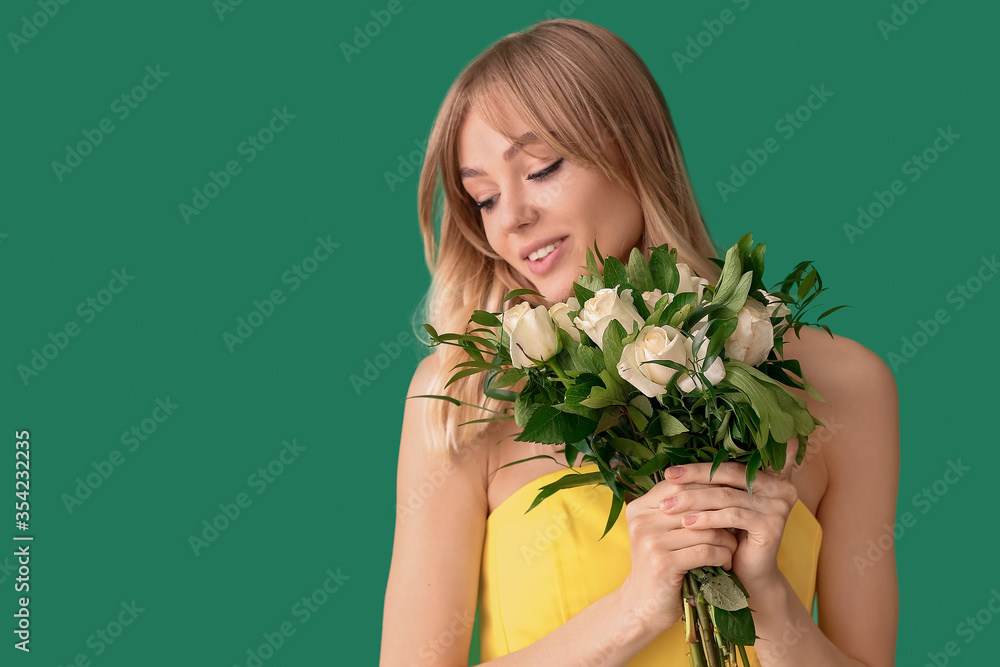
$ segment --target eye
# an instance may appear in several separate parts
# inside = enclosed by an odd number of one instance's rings
[[[526,177],[530,180],[543,181],[560,168],[565,158],[560,158],[547,168]],[[489,212],[495,204],[496,195],[482,202],[475,202],[472,207],[476,211],[482,211]]]

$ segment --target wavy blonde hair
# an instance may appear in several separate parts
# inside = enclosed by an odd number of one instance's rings
[[[514,288],[533,288],[533,283],[491,249],[471,197],[461,184],[457,147],[460,128],[470,108],[475,108],[489,126],[513,143],[518,139],[505,125],[510,117],[520,117],[546,145],[568,160],[600,171],[638,198],[644,218],[644,231],[638,248],[649,259],[649,247],[668,243],[695,272],[716,284],[721,269],[707,258],[719,256],[700,212],[665,98],[645,64],[630,46],[608,29],[574,18],[547,19],[501,38],[467,65],[448,90],[432,128],[418,187],[418,217],[432,282],[413,319],[416,337],[427,345],[432,342],[422,324],[428,322],[439,332],[466,332],[474,309],[499,312],[524,300],[534,307],[545,302],[534,294],[502,304],[503,297]],[[460,424],[492,415],[474,407],[457,405],[438,399],[422,399],[431,450],[448,454],[460,452],[462,441],[482,443],[491,423]],[[482,390],[482,374],[467,376],[444,388],[457,363],[469,360],[468,353],[454,345],[438,345],[438,362],[429,394],[443,394],[498,411],[512,404],[485,397]],[[606,145],[617,150],[621,165],[608,157]],[[440,210],[440,229],[435,227]]]

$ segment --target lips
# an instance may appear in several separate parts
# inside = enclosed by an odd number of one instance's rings
[[[568,245],[568,237],[562,237],[560,241],[559,237],[535,249],[541,249],[558,242],[557,247],[542,258],[537,260],[526,259],[528,269],[535,275],[541,275],[549,272],[565,252]]]
[[[531,254],[550,245],[563,241],[568,236],[562,235],[540,240],[527,245],[521,248],[521,258],[527,261],[531,261],[529,258]]]

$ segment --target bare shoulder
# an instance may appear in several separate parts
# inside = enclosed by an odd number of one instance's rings
[[[486,448],[476,446],[472,443],[462,442],[458,452],[447,452],[430,441],[432,435],[424,419],[425,402],[442,400],[431,398],[406,398],[400,446],[398,473],[397,480],[401,491],[404,484],[410,486],[423,484],[429,480],[434,480],[433,484],[463,485],[462,494],[468,494],[471,500],[482,500],[482,507],[485,515]],[[432,380],[440,370],[442,356],[435,352],[419,362],[406,393],[406,397],[414,397],[437,393],[432,389]]]
[[[784,335],[784,357],[799,360],[804,377],[825,400],[807,399],[810,411],[825,424],[824,437],[837,446],[824,447],[823,457],[831,475],[848,474],[851,466],[872,456],[872,438],[886,457],[898,457],[898,391],[894,376],[888,365],[878,354],[855,340],[804,325],[797,336],[791,330]]]
[[[869,665],[893,665],[898,615],[898,592],[894,552],[882,545],[892,544],[900,471],[899,409],[896,381],[888,365],[874,352],[855,340],[809,327],[801,327],[799,339],[791,331],[784,336],[784,357],[799,360],[802,372],[824,400],[807,399],[808,408],[824,425],[810,441],[809,450],[818,444],[828,476],[828,484],[817,512],[823,535],[817,579],[820,627],[826,636],[843,651]],[[858,607],[855,592],[864,588],[867,603]]]
[[[474,448],[454,454],[441,453],[432,445],[421,402],[441,399],[411,398],[405,401],[396,483],[396,518],[391,562],[386,591],[382,630],[381,665],[424,664],[429,660],[438,665],[465,665],[467,660],[475,616],[486,513],[486,497],[482,471],[484,467]],[[431,381],[439,367],[439,359],[433,354],[418,364],[405,396],[433,394]],[[447,635],[454,640],[445,645],[438,640]]]

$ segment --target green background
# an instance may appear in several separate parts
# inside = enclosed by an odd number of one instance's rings
[[[918,519],[897,541],[901,609],[898,664],[921,665],[952,640],[961,648],[950,664],[982,665],[995,651],[1000,619],[971,636],[958,634],[957,625],[984,608],[1000,578],[994,570],[996,430],[991,425],[997,367],[994,344],[1000,280],[987,281],[968,299],[947,298],[997,252],[995,90],[995,3],[909,2],[907,21],[884,37],[877,24],[895,11],[891,2],[794,3],[512,2],[492,4],[409,2],[349,62],[341,49],[388,3],[243,2],[222,13],[210,0],[172,3],[69,2],[48,19],[37,1],[10,0],[0,7],[3,118],[0,277],[3,287],[2,404],[3,461],[0,596],[4,664],[70,665],[80,653],[97,665],[246,665],[247,653],[287,622],[296,630],[264,665],[377,664],[382,606],[392,547],[395,468],[406,387],[425,349],[418,341],[393,348],[429,283],[414,211],[421,150],[446,89],[464,65],[493,41],[549,16],[572,16],[601,24],[623,37],[647,63],[667,97],[705,216],[721,252],[747,230],[768,244],[768,281],[776,281],[799,260],[814,259],[828,287],[825,304],[852,304],[824,321],[889,360],[941,309],[948,318],[905,362],[893,364],[899,389],[903,457],[898,508]],[[14,431],[31,432],[31,654],[13,649]],[[716,185],[771,136],[781,148],[725,201]],[[844,230],[896,178],[907,188],[860,236]],[[914,182],[902,169],[949,126],[960,137]],[[806,103],[812,85],[833,93],[790,138],[775,130],[776,121]],[[246,340],[228,346],[224,337],[278,288],[284,298]],[[736,18],[683,68],[673,58],[728,7]],[[234,159],[240,171],[187,221],[179,209]],[[251,503],[196,554],[189,541],[243,493]],[[913,499],[960,459],[972,468],[923,512]],[[69,173],[52,168],[107,117],[114,127]],[[124,119],[113,104],[158,66],[166,73]],[[294,116],[252,159],[242,143],[268,126],[276,108]],[[80,327],[35,375],[18,372],[71,322]],[[142,611],[110,645],[91,638],[133,601]],[[304,620],[295,605],[322,587],[330,570],[340,586]],[[287,274],[318,248],[318,237],[338,246],[297,283]],[[386,349],[395,352],[369,385],[351,384]],[[84,500],[66,506],[81,480],[112,471]],[[146,421],[148,435],[130,452],[121,435]],[[134,277],[118,294],[102,291],[122,268]],[[158,399],[178,406],[161,422],[152,421]],[[284,440],[304,448],[279,465]],[[98,313],[78,304],[111,296]],[[272,465],[271,482],[250,477]]]

